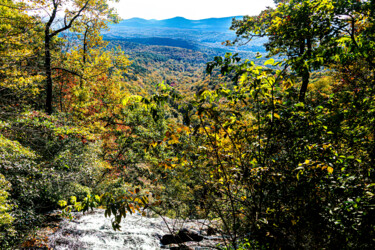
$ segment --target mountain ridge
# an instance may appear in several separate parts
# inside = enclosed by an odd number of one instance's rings
[[[151,19],[136,18],[125,19],[116,24],[117,27],[124,26],[130,28],[162,28],[185,29],[198,30],[213,31],[228,32],[232,22],[232,18],[242,18],[242,16],[235,16],[216,18],[215,17],[196,20],[188,19],[184,17],[179,16],[171,18],[161,20]]]
[[[267,39],[255,40],[241,47],[227,47],[222,43],[228,40],[231,41],[235,39],[236,35],[234,31],[230,29],[233,18],[241,18],[241,16],[229,16],[231,17],[216,18],[216,17],[197,20],[192,20],[182,17],[176,17],[162,20],[135,18],[126,19],[117,24],[110,25],[110,30],[102,32],[103,38],[109,41],[113,44],[121,45],[123,49],[130,52],[133,49],[152,50],[156,46],[173,47],[197,51],[212,55],[222,55],[226,52],[231,52],[235,53],[240,52],[247,53],[242,56],[247,58],[254,57],[256,52],[264,52],[263,45]]]

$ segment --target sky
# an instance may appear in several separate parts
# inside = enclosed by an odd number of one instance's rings
[[[120,0],[119,3],[112,4],[116,9],[121,18],[126,19],[136,17],[147,19],[158,19],[156,20],[166,19],[179,16],[194,20],[215,17],[223,17],[249,15],[257,15],[268,6],[274,6],[273,0]]]

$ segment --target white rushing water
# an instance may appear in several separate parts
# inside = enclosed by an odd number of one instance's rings
[[[113,231],[111,224],[111,218],[106,218],[103,211],[97,209],[95,212],[80,216],[72,220],[64,220],[61,225],[61,228],[54,234],[50,238],[50,247],[57,249],[95,249],[99,250],[112,249],[112,250],[119,249],[160,249],[159,238],[158,240],[157,234],[162,235],[169,232],[165,229],[165,225],[161,219],[147,218],[137,215],[128,215],[121,223],[121,231]]]
[[[83,215],[78,214],[73,220],[64,220],[57,231],[49,237],[49,246],[54,249],[61,250],[66,249],[70,250],[79,249],[83,249],[104,250],[109,249],[114,250],[119,249],[132,250],[130,249],[145,250],[162,249],[158,235],[170,234],[170,232],[165,222],[162,218],[149,218],[138,215],[128,215],[121,223],[121,231],[113,231],[111,224],[111,218],[104,217],[104,210],[94,210],[96,211]],[[189,223],[181,224],[175,223],[172,219],[167,219],[166,222],[171,230],[176,231],[183,226],[190,227]],[[213,245],[204,239],[203,245],[196,243],[187,249],[213,249],[210,247],[200,247],[204,245]]]

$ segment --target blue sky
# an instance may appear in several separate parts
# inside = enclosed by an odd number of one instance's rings
[[[120,3],[113,4],[120,16],[125,19],[136,17],[148,19],[165,19],[180,16],[190,19],[200,19],[214,17],[223,17],[245,15],[256,15],[267,6],[274,6],[273,1],[271,0],[120,0]]]

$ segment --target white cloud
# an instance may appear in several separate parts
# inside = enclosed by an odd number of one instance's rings
[[[148,19],[165,19],[180,16],[190,19],[200,19],[214,17],[223,17],[243,15],[254,15],[259,14],[261,10],[264,10],[266,6],[274,6],[273,0],[120,0],[120,3],[113,4],[120,16],[125,19],[136,17]]]

